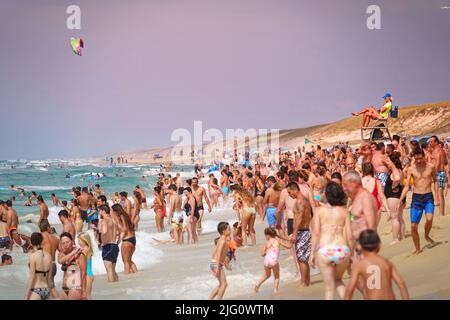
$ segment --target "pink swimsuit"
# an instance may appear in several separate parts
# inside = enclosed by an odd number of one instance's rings
[[[280,253],[279,249],[275,248],[272,242],[272,246],[268,249],[264,259],[264,266],[270,268],[274,267],[278,262],[279,257]]]

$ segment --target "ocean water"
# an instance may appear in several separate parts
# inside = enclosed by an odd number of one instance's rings
[[[49,161],[0,161],[0,199],[6,200],[13,196],[17,197],[14,204],[19,216],[27,216],[38,213],[37,206],[27,207],[23,206],[28,197],[19,197],[19,191],[10,191],[10,185],[24,188],[27,196],[34,190],[37,195],[41,194],[52,212],[51,194],[54,193],[61,200],[69,201],[73,197],[69,193],[74,186],[85,186],[92,187],[98,183],[107,193],[109,200],[115,192],[127,191],[130,197],[136,185],[141,185],[149,199],[153,198],[153,187],[157,180],[156,176],[160,168],[156,166],[137,165],[100,166],[92,163],[77,161],[70,162],[53,160]],[[177,171],[183,176],[193,176],[193,167],[185,166],[183,167],[174,167],[173,177]],[[96,178],[97,173],[102,178]],[[141,178],[145,175],[145,180]]]
[[[52,205],[50,194],[55,193],[60,200],[69,200],[73,197],[69,193],[73,186],[92,186],[98,183],[108,194],[109,200],[114,192],[127,191],[130,195],[137,183],[146,191],[148,204],[153,202],[153,187],[157,180],[156,176],[160,167],[150,166],[126,165],[113,167],[95,165],[91,163],[66,163],[55,161],[46,166],[49,162],[33,162],[21,161],[13,162],[1,161],[0,166],[0,199],[8,199],[12,196],[17,196],[14,206],[19,216],[19,232],[28,235],[38,231],[37,222],[39,217],[37,206],[23,207],[26,197],[18,197],[18,192],[9,190],[11,184],[25,189],[27,196],[33,191],[43,196],[50,209],[49,221],[58,231],[62,229],[57,215],[61,208]],[[206,298],[216,281],[211,276],[208,269],[212,240],[200,243],[201,247],[208,248],[204,253],[192,255],[188,253],[189,247],[177,248],[169,255],[163,250],[172,246],[160,246],[152,239],[165,240],[170,239],[169,232],[157,233],[155,226],[153,210],[141,210],[141,221],[136,236],[137,244],[133,259],[140,271],[151,272],[151,280],[132,282],[133,276],[128,281],[121,275],[123,264],[119,255],[116,270],[123,279],[118,286],[96,287],[93,293],[100,298],[167,299]],[[14,263],[12,267],[0,269],[0,299],[21,299],[23,287],[26,283],[28,275],[28,255],[17,248],[12,253]],[[203,223],[202,238],[213,237],[217,232],[217,224],[221,221],[228,221],[231,225],[236,221],[231,201],[206,214]],[[259,277],[259,273],[251,274],[244,265],[235,264],[235,274],[229,274],[235,285],[230,286],[230,296],[242,294],[250,290]],[[93,271],[95,275],[105,275],[106,273],[101,256],[101,252],[94,245]],[[174,167],[173,177],[178,171],[185,180],[194,176],[193,167]],[[62,284],[62,272],[58,271],[55,281],[58,289]],[[175,265],[167,265],[168,261],[182,262],[183,267],[179,271]],[[99,179],[88,178],[95,176],[98,172],[103,176]],[[191,266],[187,275],[182,275],[187,266]],[[202,179],[199,184],[206,187],[206,179]],[[167,273],[166,265],[173,270],[171,274]],[[200,261],[202,268],[195,266]],[[146,181],[141,180],[144,174]],[[156,274],[153,270],[160,270]],[[153,290],[156,286],[160,290]]]

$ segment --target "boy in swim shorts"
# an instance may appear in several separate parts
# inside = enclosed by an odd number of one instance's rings
[[[231,233],[230,225],[226,222],[219,222],[217,229],[220,236],[214,249],[213,255],[212,259],[210,263],[210,268],[213,275],[215,277],[218,279],[219,285],[210,293],[209,299],[212,300],[216,298],[220,300],[223,296],[225,292],[227,285],[225,274],[223,267],[225,265],[228,248],[227,240]]]

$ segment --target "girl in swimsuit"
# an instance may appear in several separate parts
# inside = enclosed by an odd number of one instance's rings
[[[279,272],[279,265],[280,245],[288,249],[292,247],[292,245],[287,245],[277,239],[277,234],[275,229],[271,228],[265,228],[264,232],[266,239],[266,243],[263,249],[262,254],[264,258],[264,273],[261,278],[256,285],[254,289],[257,293],[262,284],[271,277],[271,270],[274,274],[274,293],[277,293],[279,284],[280,277]]]
[[[43,236],[39,233],[33,233],[31,236],[31,243],[33,247],[33,252],[30,256],[29,261],[29,275],[27,288],[25,294],[25,300],[47,300],[50,295],[51,280],[52,258],[50,254],[42,249],[41,244],[42,246]]]
[[[134,226],[129,215],[125,211],[120,205],[116,204],[112,206],[112,209],[118,218],[118,223],[120,231],[120,238],[122,242],[120,253],[121,253],[122,259],[124,266],[124,274],[135,273],[138,271],[136,266],[132,259],[134,253],[136,248],[136,239]]]
[[[252,195],[245,189],[238,187],[236,187],[233,191],[234,196],[236,201],[237,208],[242,208],[242,221],[241,219],[242,232],[243,246],[245,247],[247,244],[247,232],[251,239],[253,246],[256,246],[256,239],[254,226],[255,222],[256,216],[255,202]]]
[[[161,197],[161,192],[162,188],[160,186],[156,186],[155,188],[154,186],[154,193],[155,199],[153,205],[150,207],[153,208],[155,212],[155,217],[156,227],[159,233],[160,232],[165,232],[164,223],[165,212],[162,208],[166,206],[165,205],[162,195]]]
[[[78,237],[78,241],[80,246],[83,251],[83,253],[86,257],[87,258],[86,289],[86,298],[89,300],[93,299],[92,298],[92,287],[94,279],[94,275],[92,269],[92,262],[93,252],[91,239],[88,233],[81,233]]]
[[[342,278],[348,264],[353,243],[349,213],[345,207],[346,203],[345,193],[342,187],[334,182],[332,182],[327,185],[325,192],[327,199],[327,205],[317,207],[312,222],[312,231],[313,229],[310,263],[313,269],[317,262],[325,285],[325,299],[330,300],[334,299],[334,291],[337,290],[342,299],[345,292],[345,287]]]

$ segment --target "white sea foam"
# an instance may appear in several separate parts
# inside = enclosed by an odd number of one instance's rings
[[[66,186],[36,186],[24,185],[26,186],[21,186],[24,190],[29,191],[48,191],[65,190],[70,190],[70,188]]]

